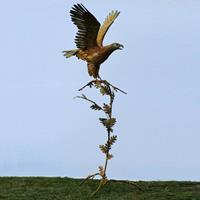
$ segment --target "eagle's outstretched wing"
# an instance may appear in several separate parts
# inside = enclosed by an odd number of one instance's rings
[[[96,18],[81,4],[76,4],[78,5],[74,5],[70,12],[71,17],[74,24],[78,27],[78,31],[76,36],[75,41],[77,48],[84,49],[86,49],[98,46],[97,43],[97,36],[100,26],[100,24]]]
[[[104,37],[107,32],[109,28],[112,24],[116,18],[117,18],[120,13],[119,11],[113,11],[110,13],[109,14],[105,20],[103,24],[100,28],[98,32],[97,38],[97,42],[98,46],[103,46],[103,41]]]

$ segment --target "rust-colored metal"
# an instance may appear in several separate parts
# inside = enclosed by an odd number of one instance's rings
[[[118,49],[122,49],[123,45],[116,43],[111,43],[113,44],[103,46],[103,40],[109,28],[120,13],[119,11],[113,11],[109,13],[104,22],[101,26],[97,19],[81,4],[74,5],[70,11],[71,18],[73,23],[77,26],[78,30],[75,38],[75,42],[78,49],[67,51],[63,51],[64,55],[68,58],[72,56],[77,56],[77,58],[83,60],[87,62],[88,70],[89,75],[95,78],[99,78],[99,73],[100,65],[110,56],[112,52]]]

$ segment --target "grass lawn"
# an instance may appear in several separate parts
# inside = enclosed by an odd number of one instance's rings
[[[98,180],[90,180],[80,187],[79,185],[82,179],[63,178],[56,177],[52,178],[44,177],[0,177],[0,200],[84,200],[88,199],[109,200],[200,200],[200,182],[184,182],[170,181],[166,182],[162,181],[145,182],[141,181],[137,182],[138,186],[142,187],[144,191],[141,191],[135,187],[124,183],[116,182],[110,182],[99,191],[95,196],[91,198],[90,195],[98,186]]]

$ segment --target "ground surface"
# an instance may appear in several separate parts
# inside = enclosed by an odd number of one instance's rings
[[[138,186],[142,187],[144,191],[141,191],[137,188],[131,185],[123,183],[116,182],[112,182],[108,183],[105,187],[100,190],[98,194],[91,198],[90,199],[90,194],[95,190],[98,185],[98,180],[90,181],[86,182],[83,186],[79,186],[81,179],[61,178],[54,178],[32,177],[0,177],[0,200],[84,200],[88,199],[109,200],[200,200],[200,182],[175,182],[177,181],[163,182],[158,181],[152,182],[145,182],[141,181],[137,182]]]

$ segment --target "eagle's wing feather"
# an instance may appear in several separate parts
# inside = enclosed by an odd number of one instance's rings
[[[97,46],[97,36],[100,26],[100,24],[96,18],[81,4],[76,4],[78,5],[74,5],[70,12],[71,17],[74,24],[78,27],[78,31],[76,36],[75,41],[77,48],[84,49],[92,48]]]
[[[97,38],[97,42],[98,46],[102,46],[103,44],[103,40],[109,28],[112,24],[116,18],[117,18],[120,13],[119,11],[113,11],[111,12],[110,12],[108,16],[106,18],[103,24],[100,28],[98,32]]]

